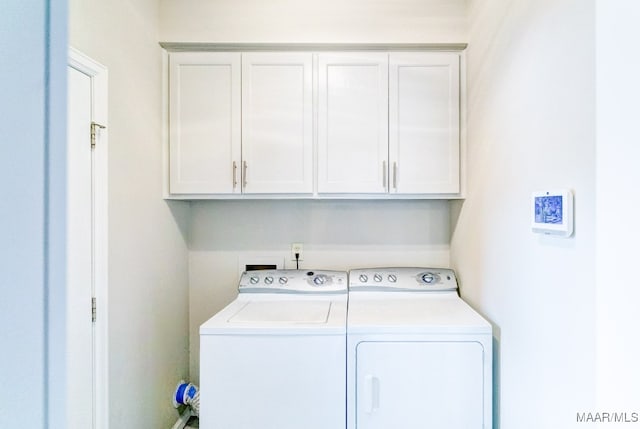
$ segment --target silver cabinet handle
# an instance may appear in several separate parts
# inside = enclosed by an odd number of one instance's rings
[[[234,160],[232,165],[233,171],[233,188],[235,191],[237,184],[237,164]]]
[[[243,188],[246,188],[247,184],[247,162],[245,161],[243,161],[243,171],[242,176],[243,184]]]
[[[383,179],[383,188],[386,188],[387,186],[387,170],[386,161],[383,161],[382,167]]]
[[[395,189],[397,189],[397,162],[394,162],[393,165],[393,177],[392,175],[393,187]]]

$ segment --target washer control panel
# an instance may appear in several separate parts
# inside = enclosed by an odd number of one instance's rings
[[[370,268],[354,269],[349,272],[349,289],[354,291],[455,291],[458,287],[454,271],[449,269],[437,268],[403,267],[387,267],[383,268]]]
[[[246,292],[257,293],[289,293],[293,294],[300,293],[311,293],[315,294],[320,293],[347,293],[348,287],[348,277],[346,272],[325,270],[268,270],[246,271],[242,274],[238,288],[240,293]]]

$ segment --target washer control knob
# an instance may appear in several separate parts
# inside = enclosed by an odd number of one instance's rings
[[[259,281],[259,277],[253,276],[249,278],[249,280],[251,284],[257,284]]]
[[[359,280],[364,283],[368,281],[368,276],[365,274],[360,274],[359,276]]]
[[[278,280],[280,284],[286,284],[288,280],[287,277],[280,277]]]
[[[324,284],[326,280],[325,277],[321,276],[315,276],[313,280],[314,284],[319,286]]]
[[[275,279],[271,276],[266,276],[264,280],[266,284],[272,284],[274,280]]]
[[[374,280],[377,282],[381,282],[382,280],[382,275],[378,274],[375,274],[374,276]]]
[[[389,274],[391,275],[388,275],[388,281],[392,283],[395,283],[397,280],[397,276],[393,274]]]
[[[434,283],[435,279],[435,275],[434,277],[433,273],[424,273],[421,277],[422,281],[425,283],[430,284]]]

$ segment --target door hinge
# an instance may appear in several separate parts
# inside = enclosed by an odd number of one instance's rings
[[[91,142],[91,148],[94,148],[96,144],[96,139],[97,129],[104,129],[107,127],[105,126],[95,122],[91,122],[91,130],[90,134]]]
[[[94,297],[92,297],[91,302],[91,306],[92,322],[96,322],[96,298]]]

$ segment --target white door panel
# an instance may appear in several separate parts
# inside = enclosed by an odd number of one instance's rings
[[[441,53],[391,53],[390,58],[389,148],[391,185],[391,193],[417,194],[458,193],[459,189],[459,58],[457,54]]]
[[[93,265],[92,184],[92,155],[90,135],[90,128],[92,120],[92,86],[91,77],[69,66],[68,71],[68,114],[67,206],[67,372],[69,376],[68,389],[68,429],[87,429],[93,427],[94,393],[94,375],[93,332],[91,302],[93,294]]]
[[[66,263],[67,291],[66,325],[67,333],[66,377],[67,397],[67,429],[107,429],[109,424],[107,364],[108,346],[108,311],[107,307],[108,259],[108,226],[107,169],[108,147],[107,137],[108,87],[108,72],[106,68],[75,49],[70,48],[68,60],[67,141],[67,174],[66,193],[67,215],[66,223],[67,259]],[[96,299],[97,317],[93,319],[92,298]]]
[[[340,54],[319,54],[318,121],[318,193],[387,193],[388,125],[388,55],[384,53],[340,53]]]
[[[239,193],[240,141],[240,53],[214,53],[170,53],[170,194],[189,193],[194,194],[205,193]]]
[[[251,53],[242,55],[242,148],[244,193],[313,193],[313,134],[312,111],[312,55],[308,53]]]
[[[357,347],[356,392],[356,428],[361,429],[387,429],[391,428],[412,429],[438,428],[457,429],[482,429],[484,422],[483,415],[484,405],[483,400],[484,384],[491,381],[483,379],[484,350],[482,344],[475,342],[362,342]]]

